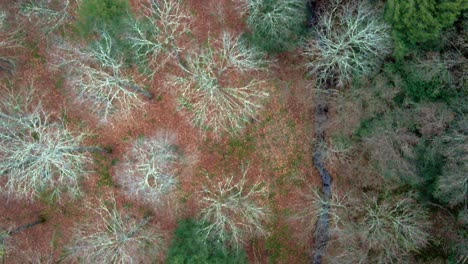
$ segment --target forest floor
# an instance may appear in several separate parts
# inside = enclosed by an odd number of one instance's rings
[[[95,156],[95,164],[88,178],[83,182],[85,195],[77,200],[64,199],[57,203],[51,203],[45,198],[32,203],[2,197],[0,201],[0,227],[16,227],[35,221],[41,216],[45,216],[46,222],[14,235],[12,242],[14,250],[8,252],[5,263],[30,263],[32,258],[59,259],[63,249],[70,239],[74,227],[78,221],[88,218],[84,204],[94,204],[98,198],[114,195],[119,205],[129,208],[137,214],[148,213],[146,206],[124,196],[113,178],[123,155],[139,137],[150,137],[161,131],[169,131],[177,136],[177,144],[184,157],[178,177],[180,183],[177,191],[180,202],[172,208],[163,208],[152,212],[154,223],[164,231],[169,242],[178,220],[187,217],[196,217],[200,207],[198,194],[204,181],[204,173],[221,177],[239,172],[242,166],[249,168],[247,176],[249,182],[263,181],[269,185],[269,204],[273,212],[269,228],[271,233],[266,240],[252,241],[247,248],[249,260],[253,263],[305,263],[309,261],[310,237],[304,238],[302,227],[290,219],[291,214],[303,200],[302,193],[312,186],[321,186],[320,179],[312,164],[313,120],[313,94],[309,85],[311,80],[306,80],[300,57],[291,52],[278,55],[276,66],[267,74],[270,96],[263,111],[239,136],[222,138],[221,142],[201,135],[198,128],[192,127],[185,117],[178,111],[174,94],[167,90],[163,73],[149,85],[149,91],[157,96],[145,104],[142,109],[133,111],[130,117],[113,120],[109,123],[102,123],[89,113],[89,108],[73,98],[64,76],[50,71],[47,60],[47,41],[30,27],[26,29],[26,47],[18,53],[12,55],[17,63],[16,75],[11,78],[13,87],[23,87],[33,83],[45,109],[57,117],[65,116],[72,127],[95,135],[87,144],[113,148],[111,154],[100,154]],[[186,5],[195,18],[192,25],[194,37],[202,43],[210,36],[218,36],[225,30],[237,34],[246,30],[234,1],[222,0],[187,0]],[[7,1],[3,1],[2,7],[13,12],[19,12],[15,7],[6,7]],[[163,69],[166,73],[178,71],[170,66]]]

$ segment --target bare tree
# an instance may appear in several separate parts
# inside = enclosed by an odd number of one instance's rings
[[[104,121],[108,121],[109,116],[118,110],[122,114],[128,114],[130,109],[141,107],[144,103],[140,97],[143,96],[149,99],[153,98],[152,94],[136,85],[132,77],[125,73],[123,61],[114,58],[113,53],[113,41],[110,35],[104,32],[101,34],[102,40],[95,44],[93,48],[81,49],[70,45],[62,41],[56,49],[51,51],[54,61],[55,59],[54,68],[59,69],[66,66],[70,73],[70,83],[78,92],[79,98],[92,103],[92,111],[99,115]]]
[[[50,0],[30,0],[20,5],[20,14],[28,19],[29,22],[34,22],[37,27],[46,35],[64,26],[71,18],[69,12],[73,3],[80,0],[66,0],[57,2],[56,8],[53,7]]]
[[[390,39],[387,27],[370,7],[362,2],[358,3],[352,2],[346,3],[342,0],[335,0],[331,5],[330,10],[326,11],[319,15],[318,22],[315,28],[314,37],[304,46],[304,55],[309,59],[305,66],[309,69],[309,74],[317,74],[319,81],[322,82],[329,78],[337,80],[339,85],[343,85],[349,81],[353,74],[360,74],[369,75],[378,64],[379,60],[390,52]]]
[[[228,243],[238,247],[249,238],[257,236],[265,236],[267,232],[263,223],[268,219],[269,212],[264,199],[267,195],[267,188],[258,182],[254,184],[249,184],[246,179],[247,169],[242,172],[242,178],[237,180],[232,176],[224,179],[215,186],[204,186],[203,188],[201,201],[204,206],[200,214],[202,219],[208,225],[200,231],[204,234],[205,239],[214,239],[224,243]]]
[[[326,257],[326,263],[411,263],[411,252],[416,252],[426,246],[430,239],[429,234],[430,224],[427,211],[419,205],[407,195],[391,198],[372,197],[366,195],[347,199],[348,206],[342,210],[338,207],[330,206],[333,222],[338,224],[337,228],[332,229]]]
[[[126,194],[140,201],[145,202],[157,207],[174,188],[177,182],[175,176],[176,169],[175,167],[178,157],[174,147],[175,139],[173,135],[167,132],[158,134],[151,138],[138,140],[133,144],[131,149],[124,157],[125,162],[122,170],[118,172],[117,179],[124,187]]]
[[[24,95],[15,95],[11,94],[5,94],[0,103],[0,174],[6,181],[2,189],[11,195],[23,198],[34,199],[41,191],[50,191],[53,196],[60,197],[62,191],[66,191],[72,196],[80,193],[78,180],[85,174],[85,164],[90,161],[85,152],[92,151],[102,151],[103,149],[96,147],[83,147],[82,143],[87,134],[77,133],[70,131],[62,120],[55,121],[44,111],[40,105],[34,107],[32,111],[28,111],[30,99],[24,100]]]
[[[109,203],[101,199],[97,208],[93,206],[87,209],[95,213],[98,219],[92,219],[88,222],[79,224],[74,233],[71,243],[67,249],[68,254],[67,260],[80,260],[86,263],[118,263],[122,264],[135,263],[153,263],[160,252],[161,238],[157,230],[149,225],[149,218],[144,218],[140,219],[122,212],[117,208],[115,199],[113,197]]]
[[[16,48],[21,47],[19,36],[19,31],[17,30],[12,31],[8,31],[7,26],[7,22],[8,14],[4,11],[0,9],[0,52],[2,52]],[[7,56],[0,54],[0,71],[7,71],[11,76],[16,66],[13,60]]]
[[[380,263],[401,263],[400,259],[412,251],[415,251],[427,245],[429,240],[429,222],[427,212],[421,207],[408,198],[403,198],[395,202],[389,201],[378,202],[376,199],[371,200],[365,207],[365,215],[364,222],[367,227],[366,235],[369,246],[376,253],[376,260]]]
[[[10,237],[10,236],[9,232],[5,230],[0,232],[0,260],[4,261],[4,259],[8,252],[9,251],[8,240]]]
[[[468,198],[468,177],[467,173],[468,169],[468,120],[464,114],[460,115],[459,119],[451,130],[440,138],[436,144],[440,149],[446,159],[446,163],[443,169],[442,173],[437,182],[437,188],[434,194],[437,198],[453,207],[460,205],[464,205],[466,209]]]
[[[181,109],[185,109],[192,124],[214,133],[217,137],[223,133],[234,133],[243,128],[245,122],[250,118],[255,118],[257,112],[262,106],[262,102],[268,95],[261,82],[255,79],[247,80],[241,76],[256,71],[269,64],[262,52],[247,46],[246,42],[225,32],[221,42],[209,40],[209,46],[196,52],[189,53],[186,58],[186,75],[172,78],[172,85],[176,86],[179,91],[179,101]]]
[[[14,31],[10,32],[9,33],[7,23],[8,13],[2,10],[0,10],[0,48],[3,49],[19,47],[20,45],[18,39],[14,36],[18,34],[18,31]]]
[[[243,13],[248,13],[247,23],[252,33],[253,39],[257,45],[267,50],[276,52],[291,49],[299,40],[298,36],[302,29],[306,20],[306,11],[304,1],[300,0],[242,0],[240,5]]]
[[[179,0],[140,0],[141,10],[139,19],[132,19],[129,21],[130,31],[126,39],[127,39],[135,53],[136,57],[139,62],[147,62],[150,67],[150,76],[152,77],[157,70],[163,67],[169,61],[173,59],[180,61],[179,53],[181,49],[178,44],[178,42],[182,36],[190,31],[190,18],[182,8]]]
[[[304,203],[299,204],[300,208],[297,214],[291,219],[299,221],[304,228],[300,238],[303,241],[308,241],[316,228],[317,222],[323,213],[329,214],[330,217],[329,224],[333,230],[340,230],[343,221],[344,215],[348,205],[347,196],[342,196],[335,194],[328,200],[324,198],[320,191],[316,188],[311,188],[308,192],[302,195],[304,199]],[[325,212],[324,208],[328,208]]]
[[[7,17],[7,13],[4,11],[0,11],[0,24],[2,28],[3,28],[5,21]]]

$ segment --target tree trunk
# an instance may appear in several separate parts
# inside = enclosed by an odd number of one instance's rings
[[[142,95],[148,99],[149,100],[153,99],[154,95],[149,92],[132,83],[127,83],[123,85],[126,86],[130,88],[132,90]]]
[[[24,230],[28,229],[34,226],[45,222],[45,219],[41,217],[41,218],[33,222],[19,227],[9,232],[9,235],[12,235],[23,231]]]
[[[178,51],[176,49],[176,58],[180,67],[181,67],[184,72],[185,70],[185,72],[190,74],[190,72],[185,61],[180,55]]]
[[[65,151],[80,153],[88,152],[93,153],[101,152],[102,153],[110,153],[113,151],[109,148],[105,148],[96,146],[79,146],[81,147],[77,147],[71,148]]]
[[[2,57],[0,57],[0,71],[5,71],[9,73],[7,74],[13,75],[13,73],[15,69],[15,64],[12,60]]]

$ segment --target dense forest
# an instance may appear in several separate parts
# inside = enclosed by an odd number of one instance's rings
[[[0,263],[219,263],[468,263],[468,44],[468,0],[0,0]]]

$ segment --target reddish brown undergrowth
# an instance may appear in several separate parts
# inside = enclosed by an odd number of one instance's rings
[[[115,195],[118,206],[125,206],[136,215],[147,213],[154,216],[152,222],[160,228],[169,242],[177,220],[186,217],[197,217],[200,208],[199,199],[202,184],[206,184],[206,174],[213,175],[212,182],[230,174],[240,174],[240,166],[248,166],[249,182],[265,182],[269,188],[269,205],[273,213],[269,223],[270,237],[249,242],[246,249],[250,260],[256,263],[267,263],[269,259],[279,263],[307,263],[307,253],[304,245],[295,241],[295,234],[301,233],[301,226],[289,221],[295,205],[301,202],[301,193],[310,186],[318,186],[320,182],[312,167],[310,146],[313,138],[311,126],[313,122],[310,109],[312,96],[300,65],[301,59],[289,53],[279,55],[277,64],[265,77],[269,86],[270,96],[265,108],[256,119],[239,135],[232,137],[227,136],[218,141],[210,137],[203,137],[199,129],[191,126],[186,118],[177,111],[177,99],[166,84],[167,74],[182,74],[175,62],[166,66],[147,86],[155,98],[146,102],[142,109],[133,111],[129,117],[114,116],[108,123],[101,123],[89,110],[89,106],[75,100],[63,74],[52,73],[47,64],[47,39],[40,35],[31,24],[24,24],[26,46],[10,52],[17,63],[16,74],[8,79],[16,90],[34,84],[36,97],[41,99],[44,108],[56,118],[65,117],[69,128],[76,130],[83,130],[94,135],[87,140],[86,144],[111,148],[113,153],[97,155],[97,161],[89,168],[94,171],[83,182],[84,196],[76,200],[65,199],[57,203],[50,203],[42,199],[32,202],[8,200],[4,197],[0,202],[0,226],[7,228],[22,226],[44,215],[46,222],[14,235],[11,239],[15,248],[7,254],[5,263],[27,263],[29,257],[40,256],[58,260],[70,238],[74,227],[78,222],[88,220],[92,217],[84,205],[97,204],[98,198],[105,199]],[[127,198],[112,178],[123,155],[139,137],[151,137],[160,131],[167,131],[176,135],[176,143],[182,156],[178,178],[178,205],[153,211],[134,200]],[[235,1],[225,0],[187,0],[185,6],[193,17],[192,26],[193,38],[200,44],[205,43],[209,37],[220,37],[223,31],[239,34],[246,30]],[[18,10],[14,7],[7,7],[11,14],[17,14]],[[131,1],[133,9],[138,7],[137,1]]]

